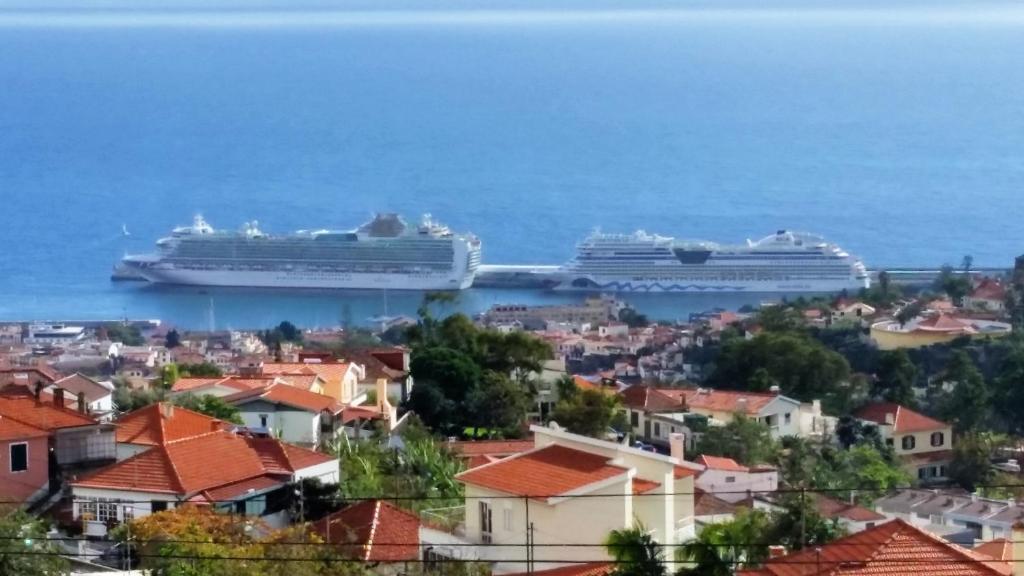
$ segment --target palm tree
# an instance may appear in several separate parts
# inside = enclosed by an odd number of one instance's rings
[[[611,576],[666,576],[666,569],[664,555],[660,546],[641,523],[637,522],[633,527],[619,530],[613,530],[606,539],[605,545],[610,555],[615,559],[616,567]]]
[[[696,539],[686,544],[676,552],[677,561],[688,565],[678,574],[698,576],[730,576],[734,570],[744,566],[757,565],[764,561],[767,554],[767,547],[752,545],[764,539],[769,526],[768,516],[762,511],[739,512],[733,521],[709,525],[702,530]]]

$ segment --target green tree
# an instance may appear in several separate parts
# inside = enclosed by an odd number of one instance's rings
[[[770,542],[784,546],[789,550],[800,550],[806,547],[824,545],[846,534],[837,520],[830,520],[822,517],[818,512],[815,503],[816,494],[789,493],[783,496],[778,503],[780,509],[770,513],[770,525],[766,533],[761,536],[761,542]]]
[[[779,447],[771,435],[767,425],[750,418],[743,414],[737,413],[730,422],[723,426],[711,426],[702,436],[697,447],[698,453],[731,458],[744,465],[762,464],[774,461]]]
[[[552,419],[562,427],[574,433],[597,438],[604,438],[613,422],[619,409],[619,401],[615,396],[609,395],[597,390],[581,390],[569,398],[563,398],[556,405],[552,413]]]
[[[165,347],[169,349],[173,349],[180,346],[181,342],[180,335],[176,329],[172,329],[165,335]]]
[[[957,274],[951,265],[945,265],[941,268],[939,276],[935,279],[934,288],[947,294],[954,303],[959,304],[966,295],[970,291],[971,285],[970,277],[967,273]],[[965,265],[970,266],[965,256]]]
[[[996,376],[993,381],[993,406],[1005,429],[1010,433],[1019,435],[1024,434],[1024,418],[1020,418],[1024,411],[1024,344],[1015,337],[1004,344],[1007,348],[1004,359],[999,363]]]
[[[69,567],[67,560],[60,556],[62,552],[55,543],[47,539],[47,528],[44,523],[19,509],[11,508],[0,511],[0,574],[24,576],[48,576],[68,573]]]
[[[757,315],[758,324],[766,331],[773,332],[793,332],[799,330],[803,324],[801,313],[793,307],[783,304],[775,305],[765,306],[760,309]]]
[[[240,412],[238,408],[224,401],[222,398],[207,394],[201,395],[194,395],[189,393],[175,397],[173,401],[178,406],[216,418],[226,422],[237,424],[243,424]]]
[[[992,458],[997,449],[1007,440],[1003,437],[989,433],[981,433],[971,432],[959,436],[953,450],[953,457],[948,470],[949,478],[964,489],[972,492],[981,485],[991,484],[996,472],[991,465]]]
[[[804,334],[781,332],[762,332],[750,340],[734,339],[723,345],[709,382],[716,387],[766,392],[765,386],[777,383],[785,394],[807,401],[819,398],[849,378],[849,365],[845,358]]]
[[[171,389],[180,377],[179,367],[173,363],[169,363],[160,368],[160,384],[165,389]]]
[[[731,576],[735,570],[759,566],[769,556],[765,536],[771,528],[770,516],[762,510],[740,508],[732,521],[710,524],[700,532],[695,540],[689,542],[678,550],[676,559],[687,564],[678,574],[688,576]]]
[[[952,422],[957,433],[981,429],[988,421],[991,394],[982,375],[965,350],[955,350],[944,372],[937,380],[934,393],[935,407],[941,418],[948,422]],[[946,393],[945,386],[953,386],[952,391]]]
[[[214,378],[223,376],[222,370],[215,364],[207,362],[192,364],[179,364],[178,370],[181,377],[204,378]]]
[[[611,531],[604,544],[609,554],[615,561],[615,567],[612,572],[612,576],[665,576],[667,571],[664,555],[660,544],[655,541],[648,530],[638,522],[633,527]]]
[[[141,389],[134,389],[125,385],[120,385],[115,387],[113,398],[113,402],[117,410],[123,412],[130,412],[151,405],[164,399],[165,395],[165,391],[159,388]]]
[[[648,326],[650,322],[647,316],[640,313],[631,307],[625,307],[618,313],[618,320],[624,323],[631,328],[640,328]]]
[[[451,435],[458,432],[464,416],[457,413],[457,404],[446,397],[443,390],[437,383],[429,381],[418,381],[411,391],[405,407],[419,417],[424,424],[433,430],[445,435]]]
[[[905,325],[913,319],[921,315],[924,309],[924,305],[919,299],[900,308],[896,313],[894,317],[900,323],[901,327]]]
[[[146,343],[137,325],[132,324],[122,323],[106,323],[102,327],[108,339],[112,342],[120,342],[127,346],[140,346]]]
[[[489,371],[484,375],[481,385],[471,393],[467,401],[469,423],[474,427],[474,438],[479,428],[488,429],[491,433],[498,432],[502,437],[519,436],[520,428],[525,420],[530,401],[522,386],[501,373]]]
[[[917,368],[905,350],[900,349],[891,351],[883,351],[879,356],[877,370],[872,392],[873,397],[912,408],[916,403],[914,392],[914,386],[917,376]]]

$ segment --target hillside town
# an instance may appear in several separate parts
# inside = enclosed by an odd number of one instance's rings
[[[273,329],[191,332],[161,321],[7,324],[0,327],[0,487],[6,510],[0,521],[0,574],[98,573],[175,574],[439,574],[581,576],[907,574],[963,575],[1024,574],[1024,489],[1020,463],[1024,442],[1024,258],[1013,273],[999,279],[951,269],[925,290],[892,284],[884,277],[860,294],[776,302],[738,311],[714,310],[671,321],[653,321],[612,295],[595,295],[579,303],[553,306],[496,305],[476,318],[440,314],[444,296],[427,295],[417,317],[373,331],[355,328],[308,329],[283,321]]]

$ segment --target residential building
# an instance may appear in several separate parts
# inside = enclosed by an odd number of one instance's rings
[[[895,320],[885,320],[872,325],[870,331],[871,337],[880,350],[911,349],[924,347],[940,343],[947,343],[959,338],[996,338],[1006,336],[1012,332],[1012,326],[1007,323],[987,319],[958,317],[945,313],[936,313],[918,317],[903,324]]]
[[[272,383],[262,388],[254,388],[223,397],[224,401],[238,408],[243,422],[248,429],[254,432],[273,435],[287,442],[305,446],[315,447],[326,441],[334,440],[342,430],[341,416],[345,406],[332,397],[304,390],[281,383]]]
[[[668,448],[672,434],[683,434],[685,448],[694,449],[696,437],[688,426],[688,419],[706,421],[706,417],[702,415],[695,415],[688,412],[684,396],[679,393],[679,389],[663,389],[642,385],[635,385],[624,389],[619,395],[626,414],[630,431],[635,439]]]
[[[532,450],[535,446],[533,438],[526,440],[488,440],[466,441],[450,441],[444,445],[463,461],[468,469],[474,468],[525,452]]]
[[[228,375],[213,377],[191,377],[179,378],[171,387],[171,397],[187,394],[198,396],[209,395],[217,397],[223,397],[250,390],[263,388],[280,380],[271,376],[250,376]]]
[[[833,324],[846,322],[864,325],[868,318],[872,317],[878,312],[875,308],[863,302],[839,300],[832,309],[830,315],[830,319]]]
[[[894,520],[839,539],[829,544],[771,558],[758,568],[738,570],[737,576],[877,576],[1009,576],[1014,572],[1009,564],[945,541],[934,535],[901,520]]]
[[[707,493],[730,503],[737,503],[757,495],[775,492],[778,488],[778,470],[770,466],[758,466],[750,467],[741,465],[731,458],[701,455],[696,458],[695,463],[703,467],[695,481],[696,487]]]
[[[964,297],[963,304],[964,308],[987,312],[1000,313],[1004,312],[1007,296],[1007,291],[1004,285],[997,280],[990,278],[984,278],[975,286],[971,293]]]
[[[52,396],[57,388],[64,391],[65,406],[75,410],[80,410],[79,401],[84,402],[84,411],[100,420],[108,420],[112,417],[114,409],[113,396],[115,388],[110,381],[100,382],[79,373],[76,373],[59,379],[49,386],[43,389],[43,393]]]
[[[276,363],[264,363],[262,367],[262,376],[318,376],[323,382],[323,388],[321,393],[332,397],[344,404],[350,404],[358,397],[358,382],[365,380],[365,369],[360,365],[353,362],[344,362],[327,359],[308,357],[305,361]]]
[[[75,326],[60,324],[31,324],[28,328],[28,336],[22,340],[27,344],[59,346],[66,346],[85,339],[86,335],[86,329],[82,326]]]
[[[541,570],[558,566],[566,551],[556,545],[568,542],[603,542],[610,531],[631,526],[638,520],[649,530],[656,541],[666,545],[675,545],[694,537],[694,486],[695,466],[676,457],[666,456],[569,433],[555,427],[532,426],[535,448],[464,472],[456,478],[465,485],[466,506],[465,513],[466,539],[478,545],[481,559],[495,563],[494,570],[498,573],[525,570],[524,550],[531,556],[533,569]],[[608,561],[609,557],[604,547],[574,549],[574,555],[582,561]]]
[[[933,532],[942,534],[959,542],[970,545],[975,542],[1011,537],[1014,525],[1024,521],[1024,507],[1013,500],[1002,500],[985,498],[960,492],[917,489],[904,489],[884,496],[875,501],[875,510],[889,518],[898,518]]]
[[[868,423],[876,425],[883,440],[892,447],[907,471],[921,482],[932,482],[944,480],[947,476],[947,468],[952,459],[953,435],[951,425],[931,418],[894,403],[872,403],[855,412],[856,417]]]
[[[326,543],[336,545],[343,555],[366,562],[383,563],[386,573],[396,573],[406,564],[417,564],[419,560],[425,558],[420,538],[421,522],[417,514],[381,500],[365,500],[336,511],[313,523],[310,528]]]
[[[50,385],[63,376],[42,363],[29,366],[14,366],[0,367],[0,390],[12,386],[21,387],[34,393],[37,386],[42,389]]]
[[[9,389],[0,396],[0,500],[30,502],[57,488],[64,474],[111,462],[115,457],[114,425],[99,422],[90,416],[63,406],[63,392],[58,390],[51,401],[18,389]]]
[[[378,380],[384,379],[387,383],[387,395],[395,405],[405,402],[411,392],[413,382],[409,369],[409,352],[405,348],[389,348],[349,351],[345,352],[345,360],[363,368],[357,386],[357,395],[362,395],[376,389]]]
[[[183,504],[210,506],[218,510],[259,517],[273,527],[283,527],[289,520],[287,505],[291,483],[306,478],[318,478],[325,482],[337,482],[339,477],[338,460],[332,457],[269,438],[255,438],[226,431],[215,431],[207,434],[166,442],[71,482],[74,518],[90,521],[88,534],[104,535],[106,524],[144,516]]]
[[[837,522],[849,535],[866,530],[889,521],[888,517],[874,510],[851,503],[841,501],[821,493],[812,493],[808,492],[805,496],[818,513],[821,518]],[[781,504],[781,494],[776,492],[755,494],[751,499],[751,504],[754,509],[770,511],[780,511],[785,510]]]

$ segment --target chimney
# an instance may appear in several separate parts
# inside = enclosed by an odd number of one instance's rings
[[[174,412],[174,407],[173,403],[169,402],[163,402],[159,404],[162,416],[167,419],[172,419]]]
[[[679,460],[680,462],[684,460],[685,450],[685,436],[681,433],[671,433],[669,436],[670,456]]]
[[[1012,569],[1011,576],[1024,576],[1024,523],[1018,522],[1012,526],[1012,535],[1011,537],[1012,549],[1010,561]]]
[[[768,547],[769,555],[769,559],[774,559],[779,558],[786,555],[786,547],[779,545],[773,545]]]
[[[769,391],[772,394],[778,395],[782,392],[781,391],[780,387],[777,385],[774,385],[770,386]]]
[[[885,423],[890,426],[894,425],[895,421],[895,414],[891,413],[886,413],[885,416]]]
[[[79,412],[83,414],[89,414],[89,409],[88,405],[86,401],[86,397],[84,392],[79,392],[77,396],[78,408]]]
[[[376,399],[376,407],[383,412],[389,403],[387,395],[388,390],[388,381],[383,378],[378,378],[375,383]]]
[[[33,390],[33,394],[36,400],[40,400],[41,394],[43,387],[43,383],[37,380]]]
[[[56,407],[63,408],[65,405],[64,390],[58,387],[54,389],[53,394],[53,402]]]

